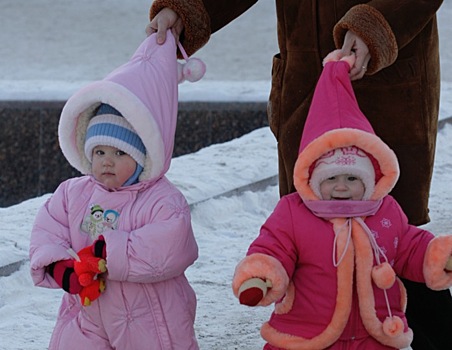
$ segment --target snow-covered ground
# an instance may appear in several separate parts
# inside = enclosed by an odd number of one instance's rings
[[[250,243],[257,234],[260,226],[272,211],[278,199],[277,186],[270,186],[257,192],[245,191],[239,195],[202,200],[275,175],[277,171],[276,143],[268,128],[262,128],[240,138],[220,145],[214,145],[195,153],[174,159],[168,176],[184,193],[192,206],[193,225],[201,256],[186,273],[198,296],[196,330],[201,350],[232,349],[256,350],[262,348],[263,342],[259,335],[259,327],[271,312],[271,308],[248,308],[239,305],[232,293],[230,284],[235,266],[244,255]],[[99,79],[127,59],[141,40],[150,0],[68,1],[35,0],[32,5],[24,0],[1,0],[0,7],[2,15],[2,29],[0,38],[0,99],[14,98],[23,99],[38,97],[42,99],[66,98],[86,81]],[[274,29],[274,1],[262,0],[248,14],[215,35],[213,40],[196,55],[207,63],[208,71],[202,82],[181,85],[181,99],[208,99],[236,100],[242,91],[249,100],[265,100],[268,93],[271,56],[276,50],[276,35]],[[62,291],[34,287],[29,276],[29,265],[26,261],[18,272],[6,277],[0,277],[0,350],[45,349],[52,331]],[[430,207],[432,222],[426,227],[437,234],[452,234],[450,211],[452,204],[452,125],[447,125],[439,133]],[[44,195],[7,208],[0,208],[0,266],[27,257],[30,231],[37,210],[49,195]],[[452,116],[452,50],[446,50],[452,31],[452,2],[446,1],[439,14],[442,51],[443,80],[440,119]],[[243,43],[237,39],[249,33],[257,50],[249,49],[251,59],[244,59],[241,48],[234,49],[234,44]]]

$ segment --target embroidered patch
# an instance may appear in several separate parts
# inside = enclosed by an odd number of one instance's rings
[[[94,239],[95,239],[104,232],[109,230],[113,230],[117,229],[119,217],[120,215],[118,211],[111,209],[104,210],[99,204],[94,204],[89,206],[89,213],[84,219],[80,227],[83,232],[88,234]]]

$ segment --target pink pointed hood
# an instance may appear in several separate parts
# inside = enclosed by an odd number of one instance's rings
[[[327,62],[317,84],[302,136],[299,151],[299,155],[294,168],[294,184],[303,201],[319,199],[309,185],[313,165],[323,155],[335,149],[355,146],[364,151],[372,161],[374,167],[376,183],[375,188],[369,199],[374,200],[380,199],[391,191],[398,179],[399,173],[398,161],[394,153],[375,133],[369,122],[359,107],[349,77],[350,64],[345,60]]]
[[[95,111],[101,103],[109,104],[121,113],[133,127],[145,145],[146,153],[144,168],[140,176],[140,180],[155,180],[164,175],[169,168],[173,151],[178,109],[178,65],[176,53],[176,40],[169,30],[166,42],[162,45],[156,44],[156,34],[150,36],[145,39],[128,62],[116,69],[101,81],[97,81],[88,85],[77,92],[68,100],[63,109],[59,125],[59,142],[63,153],[71,165],[84,174],[91,174],[91,165],[84,153],[84,145],[87,126]]]

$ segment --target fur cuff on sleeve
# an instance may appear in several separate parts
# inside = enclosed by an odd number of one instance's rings
[[[234,295],[238,297],[238,291],[241,285],[247,280],[254,277],[257,277],[272,281],[272,287],[258,305],[261,306],[267,306],[283,297],[289,284],[289,278],[283,266],[278,260],[271,256],[259,253],[255,253],[244,258],[237,266],[234,274],[232,286]]]
[[[452,254],[452,236],[441,236],[435,238],[429,243],[424,260],[424,266],[423,270],[427,286],[431,289],[436,290],[441,290],[446,289],[452,286],[452,273],[445,270],[446,263]]]
[[[211,32],[210,23],[210,19],[204,6],[202,0],[188,0],[184,1],[166,0],[154,0],[150,9],[150,20],[152,20],[163,8],[168,7],[175,11],[181,18],[184,25],[184,30],[181,35],[180,40],[188,56],[190,56],[207,43],[210,37]],[[183,58],[179,52],[179,58]]]
[[[367,74],[373,74],[390,65],[396,60],[398,53],[398,47],[395,36],[389,24],[380,12],[374,8],[365,4],[361,4],[351,8],[339,22],[335,26],[333,32],[336,47],[341,48],[347,31],[350,30],[361,38],[368,46],[371,57],[367,70]]]

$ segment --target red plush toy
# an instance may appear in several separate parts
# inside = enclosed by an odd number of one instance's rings
[[[74,265],[74,272],[78,277],[78,281],[82,287],[81,291],[77,294],[81,297],[81,301],[84,306],[88,306],[102,294],[105,290],[105,279],[99,275],[107,271],[106,266],[106,260],[95,255],[95,246],[93,245],[81,249],[77,254],[73,251],[69,251],[71,255],[75,258]]]

